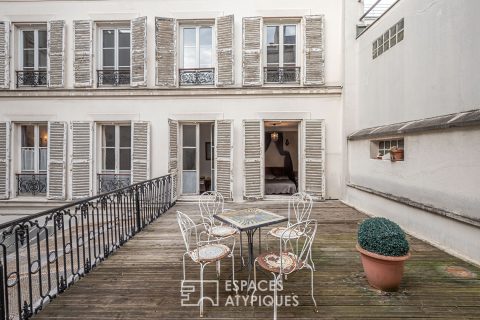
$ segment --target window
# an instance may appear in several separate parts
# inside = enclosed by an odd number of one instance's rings
[[[197,85],[214,84],[213,51],[213,28],[210,26],[185,26],[181,28],[181,59],[180,63],[181,67],[179,71],[180,77],[180,85]]]
[[[266,33],[265,40],[266,54],[265,81],[267,83],[299,82],[299,69],[297,66],[297,24],[279,24],[277,25],[267,25],[265,33]]]
[[[372,45],[372,56],[374,60],[376,58],[394,46],[399,42],[403,40],[404,36],[404,20],[403,18],[388,30],[381,36],[374,41]]]
[[[20,28],[19,53],[19,71],[17,71],[17,87],[22,86],[45,86],[47,83],[47,32],[45,27],[41,26],[35,28]]]
[[[100,37],[101,49],[100,70],[98,72],[98,85],[100,86],[104,85],[113,86],[130,84],[130,40],[131,33],[129,28],[110,28],[106,29],[101,29]]]
[[[396,149],[400,149],[402,152],[402,159],[403,161],[404,139],[402,138],[396,138],[398,139],[379,140],[371,141],[371,158],[374,159],[391,160],[390,152],[392,151],[392,148]]]

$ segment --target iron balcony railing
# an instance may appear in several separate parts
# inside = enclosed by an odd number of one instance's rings
[[[17,190],[16,196],[45,196],[47,191],[47,175],[43,173],[38,174],[32,173],[19,173],[21,174],[16,174]]]
[[[33,87],[46,86],[47,84],[47,71],[43,71],[24,70],[20,71],[16,71],[16,86],[17,88],[24,87]]]
[[[199,85],[214,85],[215,81],[215,68],[198,68],[196,69],[179,69],[179,80],[180,86]]]
[[[84,199],[53,209],[5,223],[0,225],[0,319],[28,319],[41,310],[49,302],[91,271],[137,233],[174,205],[171,195],[172,183],[170,174],[161,177],[142,182],[93,197]]]
[[[130,70],[97,70],[97,87],[108,86],[123,86],[130,85]]]
[[[131,174],[129,173],[123,174],[101,173],[97,175],[98,181],[98,193],[101,193],[113,191],[113,190],[125,187],[131,184]]]
[[[281,84],[286,83],[291,83],[300,84],[300,67],[274,67],[268,66],[270,67],[264,67],[264,83],[279,83]]]

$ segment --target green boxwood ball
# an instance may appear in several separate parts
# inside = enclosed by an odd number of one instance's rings
[[[407,254],[409,250],[409,245],[406,239],[405,234],[398,224],[385,218],[375,217],[377,218],[370,218],[363,221],[360,225],[358,231],[358,242],[361,247],[367,251],[386,256],[403,256]]]

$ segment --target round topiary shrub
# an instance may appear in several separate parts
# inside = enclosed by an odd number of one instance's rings
[[[409,245],[406,239],[405,234],[398,224],[385,218],[375,217],[377,218],[370,218],[365,220],[360,224],[358,232],[358,243],[360,247],[367,251],[386,256],[405,256],[409,251]]]

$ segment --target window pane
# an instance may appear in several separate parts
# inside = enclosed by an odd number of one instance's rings
[[[104,137],[103,138],[103,146],[110,147],[115,147],[115,126],[111,125],[105,125],[107,126],[103,126]]]
[[[199,40],[200,46],[212,46],[212,28],[210,27],[201,27],[199,31]]]
[[[34,47],[34,31],[23,31],[23,48],[26,49],[28,48],[33,49]]]
[[[112,67],[115,65],[114,54],[114,49],[104,49],[103,52],[103,66],[106,67]]]
[[[184,48],[183,54],[184,56],[183,63],[183,67],[186,68],[193,68],[197,67],[196,62],[196,48],[192,47],[194,48],[187,47],[189,48]]]
[[[183,151],[183,170],[195,170],[196,168],[196,149],[194,148],[184,148]]]
[[[130,66],[130,50],[129,48],[127,49],[119,49],[119,60],[118,65],[121,66]]]
[[[212,66],[212,47],[210,46],[201,46],[200,49],[200,67],[203,68],[208,68]]]
[[[277,64],[279,63],[279,50],[278,46],[268,46],[267,49],[267,63],[270,64],[272,63]]]
[[[279,27],[277,26],[268,26],[267,29],[267,44],[278,44],[279,42]]]
[[[39,49],[39,58],[38,56],[39,62],[39,68],[46,68],[47,66],[47,49]]]
[[[34,66],[34,51],[32,50],[24,50],[23,59],[23,67],[26,68],[33,68]]]
[[[103,43],[102,47],[105,48],[114,48],[114,40],[115,42],[114,30],[103,30],[102,34],[103,36]]]
[[[28,148],[26,149],[22,149],[22,156],[21,154],[22,160],[22,165],[21,170],[24,171],[34,171],[34,149],[32,148]]]
[[[22,141],[21,146],[24,147],[34,147],[35,142],[34,141],[34,126],[32,125],[23,125],[22,127],[21,125],[22,137]]]
[[[289,26],[284,26],[284,44],[296,44],[296,26],[294,25],[287,25]]]
[[[196,126],[194,125],[184,125],[183,128],[183,146],[186,147],[195,147],[196,145]]]
[[[39,170],[42,171],[46,171],[47,169],[47,148],[40,148],[39,151]]]
[[[41,48],[47,48],[47,31],[43,30],[39,30],[38,33],[38,43],[39,41],[38,47]]]
[[[120,170],[131,170],[131,149],[120,149]]]
[[[103,151],[103,169],[106,170],[115,170],[115,149],[113,148],[104,148]]]
[[[47,147],[48,145],[48,126],[44,125],[40,125],[42,126],[39,126],[39,147]]]
[[[191,46],[195,47],[196,45],[196,29],[194,28],[184,28],[183,31],[183,43],[184,47],[187,46]]]
[[[118,46],[121,47],[130,47],[130,30],[119,30],[119,36],[118,34],[119,40],[118,38],[119,42]]]
[[[283,60],[284,64],[292,63],[293,65],[296,61],[296,56],[295,47],[297,46],[291,45],[285,45],[284,48],[284,55]]]
[[[182,179],[182,193],[188,194],[195,193],[196,193],[198,181],[196,172],[183,172]]]
[[[131,126],[120,126],[120,147],[131,147]]]

